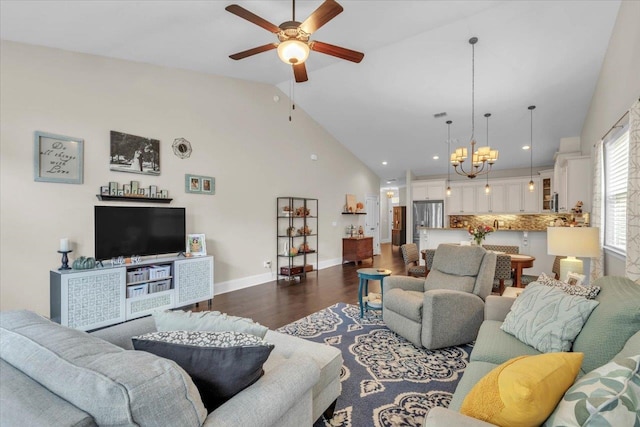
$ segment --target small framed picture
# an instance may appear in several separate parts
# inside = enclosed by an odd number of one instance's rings
[[[131,194],[131,185],[129,184],[123,184],[123,188],[124,194]]]
[[[82,139],[36,131],[34,141],[34,180],[42,182],[52,182],[74,184],[83,184],[83,152],[84,140]]]
[[[109,186],[101,186],[100,189],[100,194],[103,195],[110,195],[110,191]]]
[[[213,178],[205,177],[204,176],[201,180],[202,188],[202,192],[205,193],[212,193],[214,192],[214,188],[215,182]]]
[[[149,188],[149,196],[153,198],[156,198],[158,193],[157,186],[153,185],[152,184]]]
[[[580,274],[572,272],[568,272],[566,281],[569,285],[576,286],[582,286],[585,279],[585,275]]]
[[[134,194],[138,194],[139,184],[139,182],[137,181],[131,181],[130,186],[131,184],[131,193]]]
[[[202,176],[189,174],[185,174],[185,190],[187,193],[204,194],[211,195],[215,194],[215,178],[208,176]]]
[[[168,198],[168,190],[161,190],[160,193],[160,197],[163,198]]]
[[[204,234],[189,234],[187,238],[186,251],[187,254],[191,254],[188,256],[203,256],[207,254],[206,249],[206,243]]]

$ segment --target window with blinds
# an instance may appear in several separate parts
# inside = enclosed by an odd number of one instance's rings
[[[627,187],[628,171],[629,145],[629,132],[627,131],[620,136],[605,143],[604,148],[604,202],[605,246],[609,247],[623,253],[626,253],[626,228]]]

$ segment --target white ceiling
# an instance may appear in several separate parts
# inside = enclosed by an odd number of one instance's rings
[[[294,101],[381,177],[382,183],[391,178],[403,182],[408,169],[418,176],[448,173],[447,120],[453,120],[451,134],[462,145],[468,145],[471,133],[471,47],[467,40],[474,35],[480,39],[476,47],[475,136],[482,146],[486,141],[486,112],[492,113],[489,125],[489,144],[500,149],[500,159],[494,169],[529,168],[529,153],[520,148],[530,142],[530,105],[536,105],[533,122],[533,166],[551,165],[561,138],[580,135],[620,4],[619,0],[590,1],[425,1],[339,0],[345,10],[311,37],[315,39],[366,53],[360,65],[313,52],[307,62],[309,81],[295,85]],[[0,5],[0,35],[3,39],[220,75],[277,85],[284,93],[290,93],[291,68],[278,59],[275,50],[238,61],[229,60],[228,55],[277,40],[273,34],[224,10],[233,1],[125,1],[115,0],[23,1],[1,0]],[[277,25],[291,19],[291,1],[272,0],[249,1],[239,0],[238,4]],[[296,19],[302,21],[321,4],[322,0],[299,0],[296,4]],[[446,111],[446,118],[432,117]]]

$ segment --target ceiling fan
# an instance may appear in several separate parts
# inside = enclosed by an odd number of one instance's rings
[[[278,37],[279,43],[271,43],[230,55],[231,59],[238,60],[273,49],[277,49],[278,55],[283,62],[292,65],[296,83],[304,82],[308,80],[305,62],[311,50],[358,63],[365,57],[363,53],[318,41],[308,40],[312,34],[343,11],[343,7],[333,0],[326,0],[302,23],[295,20],[295,0],[292,0],[293,4],[292,20],[284,22],[278,26],[271,23],[238,5],[234,4],[227,6],[226,10],[273,33]]]

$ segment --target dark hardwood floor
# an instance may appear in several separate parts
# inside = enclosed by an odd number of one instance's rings
[[[215,296],[212,303],[212,309],[231,315],[251,318],[255,321],[272,329],[280,327],[339,302],[357,304],[358,277],[357,272],[358,268],[372,267],[389,269],[395,274],[404,274],[404,265],[399,247],[389,244],[381,244],[381,255],[374,256],[374,261],[366,260],[359,264],[349,263],[320,270],[307,275],[306,279],[296,282],[275,281]],[[190,308],[195,311],[208,309],[207,304],[200,303],[198,307]]]

